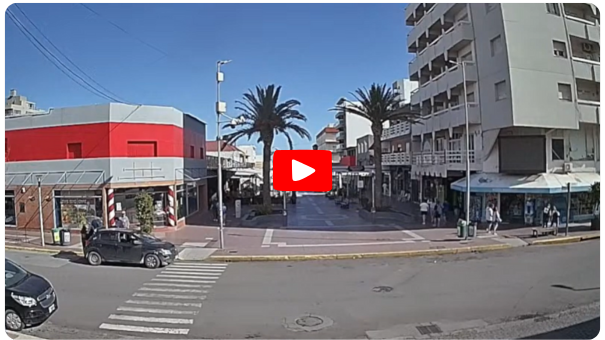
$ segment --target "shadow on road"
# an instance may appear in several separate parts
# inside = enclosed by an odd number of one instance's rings
[[[573,291],[578,292],[586,291],[599,290],[600,288],[601,287],[582,288],[575,288],[570,286],[559,284],[554,284],[550,287],[564,289]]]
[[[593,339],[599,334],[600,328],[600,318],[594,318],[594,319],[578,324],[553,331],[548,332],[534,335],[529,337],[521,338],[524,339]]]

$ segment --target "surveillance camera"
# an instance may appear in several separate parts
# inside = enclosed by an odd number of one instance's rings
[[[236,119],[232,119],[230,123],[231,126],[234,126],[238,124],[238,120]]]

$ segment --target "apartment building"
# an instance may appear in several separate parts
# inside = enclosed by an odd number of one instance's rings
[[[336,127],[338,131],[336,138],[339,144],[337,148],[337,153],[340,157],[340,161],[342,164],[347,166],[356,165],[355,157],[356,155],[357,139],[363,136],[371,133],[371,124],[369,120],[353,113],[348,109],[352,105],[357,105],[360,103],[354,102],[348,102],[342,97],[335,106],[339,108],[335,115],[336,121],[337,119]]]
[[[549,203],[564,211],[567,204],[565,185],[570,182],[572,190],[572,219],[578,221],[589,217],[592,211],[586,194],[591,184],[600,180],[600,93],[600,13],[592,4],[528,4],[460,4],[456,3],[440,4],[418,3],[408,5],[405,12],[406,24],[411,27],[407,40],[408,52],[415,54],[409,65],[410,80],[419,82],[418,89],[411,93],[411,108],[424,116],[424,123],[411,126],[395,125],[385,131],[385,137],[411,134],[410,142],[383,158],[383,164],[410,164],[412,197],[417,200],[430,198],[444,200],[459,208],[463,207],[467,146],[465,142],[465,105],[468,111],[469,137],[468,153],[471,166],[471,216],[475,219],[481,218],[486,204],[491,201],[499,206],[503,220],[512,223],[539,224],[542,216],[536,213]]]
[[[316,136],[315,144],[317,145],[317,150],[328,150],[332,152],[332,163],[339,163],[341,155],[340,156],[339,148],[340,144],[336,137],[339,132],[338,128],[330,124],[322,129]]]

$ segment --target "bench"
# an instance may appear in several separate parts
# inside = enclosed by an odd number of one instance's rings
[[[541,228],[533,228],[532,231],[532,237],[546,236],[551,234],[555,236],[558,234],[558,227],[551,227],[543,228],[539,227]]]

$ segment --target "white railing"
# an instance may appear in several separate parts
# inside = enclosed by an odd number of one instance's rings
[[[255,163],[242,162],[238,161],[228,158],[221,158],[221,165],[223,169],[246,168],[253,168]],[[216,156],[207,155],[207,169],[218,169],[218,157]]]
[[[406,152],[395,152],[393,153],[387,153],[382,155],[382,164],[385,165],[410,165],[411,163],[411,154]]]
[[[414,165],[424,166],[444,164],[464,164],[466,160],[466,150],[448,150],[446,151],[424,152],[417,152],[413,154],[412,161]],[[471,163],[476,163],[476,150],[469,150],[469,158]]]
[[[401,122],[383,130],[382,135],[382,140],[398,137],[410,134],[411,132],[411,123],[407,122]]]

